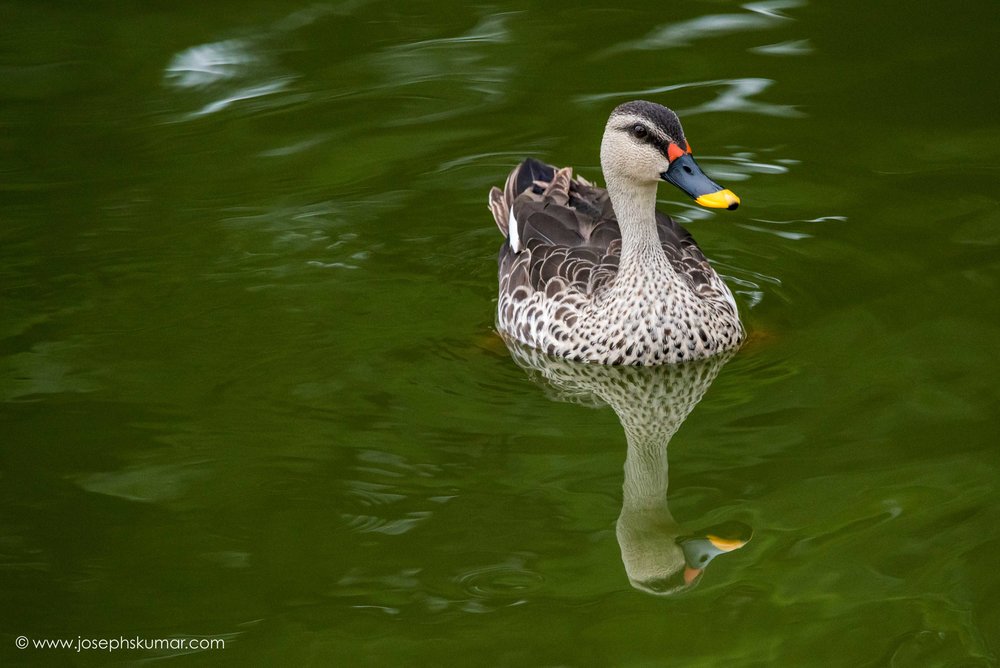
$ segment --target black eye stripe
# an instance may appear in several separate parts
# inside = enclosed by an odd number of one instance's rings
[[[636,140],[654,147],[666,157],[668,146],[671,140],[669,138],[661,139],[652,132],[648,127],[641,123],[637,122],[632,122],[619,127],[620,130],[627,133],[631,137]],[[635,129],[642,128],[644,132],[644,136],[637,136]]]
[[[633,138],[645,142],[649,142],[652,138],[652,134],[646,126],[639,122],[633,122],[618,127],[620,130],[628,134]]]

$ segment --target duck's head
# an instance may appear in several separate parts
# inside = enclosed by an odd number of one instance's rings
[[[660,104],[638,100],[622,104],[614,109],[607,123],[601,146],[601,166],[607,181],[620,180],[636,185],[655,185],[659,180],[669,181],[704,207],[736,209],[741,200],[731,191],[720,186],[705,175],[692,157],[691,150],[676,113]]]
[[[747,544],[753,533],[750,526],[733,520],[681,536],[683,530],[667,512],[649,514],[648,510],[644,515],[630,515],[623,512],[615,526],[624,565],[632,586],[639,590],[658,595],[672,595],[692,588],[697,585],[709,564],[716,556],[736,550]]]

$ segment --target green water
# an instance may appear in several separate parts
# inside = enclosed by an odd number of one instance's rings
[[[157,4],[6,2],[0,32],[0,661],[5,665],[105,665],[172,657],[169,665],[798,666],[989,666],[1000,656],[1000,507],[998,433],[1000,230],[996,3],[983,0],[958,5],[780,0],[562,7],[548,3],[286,3],[261,1]],[[610,108],[638,96],[676,108],[702,168],[744,200],[736,213],[699,210],[664,184],[661,207],[685,222],[734,290],[752,341],[723,367],[669,444],[669,535],[736,521],[753,529],[751,542],[712,561],[695,586],[661,597],[632,585],[619,539],[627,443],[617,413],[590,400],[569,400],[516,363],[492,332],[498,236],[485,195],[526,154],[574,167],[597,180],[598,144]],[[226,648],[197,652],[16,649],[17,638],[222,638]]]

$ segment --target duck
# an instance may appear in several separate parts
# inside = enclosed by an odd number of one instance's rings
[[[487,204],[504,238],[498,257],[498,293],[496,327],[501,336],[553,356],[581,362],[609,365],[649,366],[682,363],[738,349],[746,336],[733,295],[688,231],[656,208],[657,184],[666,180],[704,207],[731,210],[738,208],[741,199],[709,178],[697,164],[676,112],[664,106],[643,99],[618,104],[607,119],[600,147],[600,162],[606,189],[574,174],[572,167],[559,168],[528,157],[511,171],[503,189],[492,187]]]

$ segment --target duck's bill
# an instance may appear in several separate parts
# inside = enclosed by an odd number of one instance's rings
[[[740,199],[732,191],[723,188],[706,176],[690,154],[685,154],[672,161],[667,171],[660,176],[694,199],[696,203],[706,207],[715,208],[736,209],[740,203]]]
[[[677,543],[681,546],[687,565],[692,568],[704,568],[713,559],[720,554],[731,552],[744,546],[751,539],[753,532],[750,526],[740,522],[733,521],[717,525],[677,539]]]

